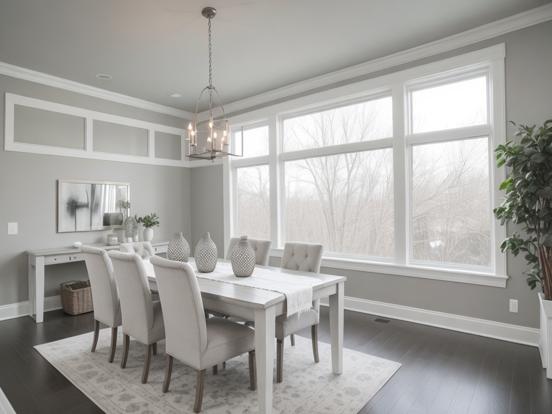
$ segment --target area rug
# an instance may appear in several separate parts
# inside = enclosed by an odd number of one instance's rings
[[[195,371],[175,361],[170,389],[167,394],[162,393],[165,359],[163,341],[159,344],[158,355],[153,357],[148,383],[144,385],[140,382],[145,353],[145,346],[132,341],[126,369],[120,369],[121,346],[118,347],[115,362],[110,364],[108,358],[110,331],[102,329],[96,352],[91,354],[92,333],[86,334],[36,346],[38,352],[106,413],[129,413],[152,414],[192,413],[195,391]],[[319,342],[320,363],[314,364],[310,340],[296,336],[296,346],[292,347],[287,340],[284,355],[284,382],[274,385],[274,413],[355,414],[366,404],[400,367],[399,363],[344,348],[344,368],[342,376],[331,373],[331,348],[329,344]],[[203,412],[207,414],[225,414],[258,413],[257,392],[249,390],[247,354],[227,362],[226,369],[214,376],[209,369],[205,381]]]

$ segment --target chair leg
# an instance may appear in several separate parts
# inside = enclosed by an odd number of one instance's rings
[[[223,371],[226,370],[226,362],[225,360],[222,364],[222,369]]]
[[[155,344],[152,344],[152,351],[154,356],[157,355],[157,343],[153,343]]]
[[[291,334],[290,336],[291,342],[291,346],[295,346],[295,338],[294,334]]]
[[[256,378],[256,361],[255,352],[254,350],[249,352],[249,364],[250,386],[250,390],[255,391],[257,387],[256,388],[257,383]]]
[[[212,368],[213,375],[217,375],[218,373],[218,365],[214,365]]]
[[[92,345],[91,352],[95,352],[99,336],[100,324],[96,319],[95,321],[93,343]]]
[[[123,353],[121,363],[121,368],[125,369],[127,363],[129,347],[130,339],[129,335],[124,334],[123,337]]]
[[[143,369],[142,378],[141,382],[143,384],[147,383],[148,378],[152,352],[153,345],[148,345],[146,350],[146,354]]]
[[[202,404],[204,389],[204,385],[205,371],[207,370],[198,370],[197,373],[196,391],[194,408],[194,412],[197,413],[201,412]]]
[[[162,390],[164,394],[165,393],[168,392],[171,379],[173,362],[173,357],[167,354],[166,362],[165,377]]]
[[[283,359],[284,343],[282,339],[277,339],[277,383],[281,383],[283,380]]]
[[[111,330],[111,350],[109,360],[110,363],[113,363],[117,345],[118,328],[116,327],[112,327]]]
[[[313,355],[315,363],[319,363],[318,341],[318,325],[312,325],[311,328],[311,337],[312,341]]]

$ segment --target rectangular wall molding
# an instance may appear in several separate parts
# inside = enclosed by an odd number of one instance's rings
[[[358,312],[411,322],[482,336],[536,347],[538,346],[539,329],[534,328],[454,314],[377,301],[354,297],[345,296],[345,309]],[[322,301],[322,305],[327,306],[328,301]]]
[[[24,302],[19,302],[0,306],[0,321],[10,319],[16,318],[29,315],[30,309],[29,301],[22,301]],[[57,310],[62,308],[60,295],[56,295],[54,296],[50,296],[45,298],[44,307],[46,312],[47,311]]]

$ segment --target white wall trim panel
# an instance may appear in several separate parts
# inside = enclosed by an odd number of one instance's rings
[[[282,99],[295,95],[304,93],[352,79],[362,77],[380,71],[451,51],[515,31],[552,20],[552,4],[548,4],[482,26],[399,52],[336,71],[295,83],[260,94],[226,104],[225,109],[226,113],[234,113]],[[208,113],[204,112],[199,115],[200,120],[206,119]]]
[[[105,100],[155,112],[186,119],[191,119],[193,115],[190,112],[122,94],[95,87],[44,73],[21,67],[4,62],[0,62],[0,74],[3,75],[65,90]]]
[[[0,321],[10,319],[16,318],[29,315],[30,309],[29,301],[22,301],[24,302],[19,302],[0,306]],[[45,311],[57,310],[62,308],[60,295],[56,295],[54,296],[46,297],[44,307]]]
[[[345,296],[345,308],[349,310],[374,315],[417,323],[472,334],[537,347],[539,330],[534,328],[454,314],[429,310],[354,297]],[[327,301],[322,301],[322,305],[327,306]]]

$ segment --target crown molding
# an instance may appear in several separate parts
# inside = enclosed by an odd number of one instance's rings
[[[225,104],[225,113],[230,114],[267,104],[281,99],[315,90],[319,88],[326,87],[345,81],[368,75],[380,71],[426,58],[457,49],[528,27],[552,20],[552,4],[548,4],[500,20],[406,50],[312,78],[294,83],[253,96]],[[207,112],[202,112],[199,116],[200,121],[208,118]]]
[[[191,119],[193,115],[187,111],[122,94],[110,91],[59,77],[25,68],[0,61],[0,75],[3,75],[36,83],[81,94],[150,111],[186,119],[187,120]]]

